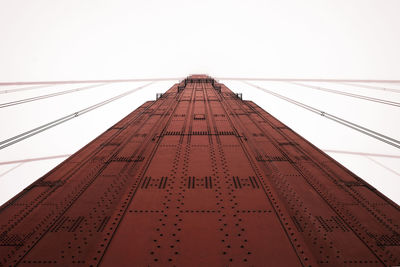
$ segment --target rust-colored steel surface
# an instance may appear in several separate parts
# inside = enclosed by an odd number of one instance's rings
[[[193,75],[175,85],[155,101],[147,102],[1,207],[0,214],[0,266],[22,265],[141,266],[391,266],[400,264],[399,207],[361,179],[349,171],[252,102],[242,100],[225,86],[205,75]]]

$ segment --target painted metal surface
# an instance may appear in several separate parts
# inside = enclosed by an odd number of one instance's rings
[[[0,208],[0,266],[20,265],[147,266],[387,266],[400,265],[399,207],[255,104],[250,101],[244,101],[223,85],[204,75],[193,75],[175,85],[155,101],[147,102]]]

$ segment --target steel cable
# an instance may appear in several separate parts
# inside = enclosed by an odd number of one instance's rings
[[[58,96],[81,91],[93,88],[103,86],[108,84],[104,83],[103,84],[99,84],[88,86],[81,87],[63,91],[49,94],[47,94],[35,97],[27,98],[19,100],[4,103],[0,103],[0,108],[4,108],[17,105],[40,100]]]
[[[179,77],[172,77],[170,78],[153,78],[131,79],[112,79],[108,80],[104,79],[100,80],[80,80],[58,81],[38,81],[34,82],[30,81],[26,82],[0,82],[0,86],[21,85],[44,85],[49,84],[47,85],[65,84],[69,84],[90,83],[110,83],[131,82],[146,82],[167,81],[172,81],[181,80],[185,78]]]
[[[343,82],[342,84],[351,86],[355,87],[359,87],[364,88],[377,90],[386,91],[397,93],[400,93],[400,90],[390,88],[374,86],[367,85],[361,84],[355,84],[347,83]]]
[[[400,173],[387,166],[372,158],[368,156],[364,156],[368,159],[380,166],[388,171],[393,173],[394,174],[398,176],[400,176]]]
[[[400,84],[400,80],[372,80],[350,79],[323,79],[291,78],[269,78],[251,77],[247,78],[233,77],[218,77],[214,79],[222,80],[226,80],[247,81],[268,81],[289,82],[327,82],[340,83],[347,82],[368,83],[389,83]]]
[[[381,141],[385,143],[400,149],[400,141],[374,131],[367,128],[333,115],[318,109],[302,103],[285,96],[279,94],[261,87],[245,81],[242,82],[249,85],[264,92],[291,103],[310,111],[341,124],[369,136]]]
[[[400,107],[400,103],[398,102],[390,101],[382,99],[365,96],[357,94],[349,93],[332,89],[327,88],[323,87],[304,84],[296,82],[291,82],[289,83],[304,87],[317,90],[346,96],[360,99],[364,100],[393,106]]]
[[[8,170],[0,174],[0,177],[2,177],[16,169],[24,164],[23,162],[21,163],[17,164],[19,165],[14,166]]]
[[[90,106],[86,108],[70,114],[35,128],[7,139],[0,142],[0,150],[19,142],[20,142],[30,137],[68,121],[79,116],[89,112],[107,104],[114,101],[133,93],[146,87],[154,83],[153,81],[149,83],[131,90],[98,103]]]
[[[19,163],[23,163],[37,161],[49,160],[62,158],[66,158],[72,155],[73,154],[63,154],[61,155],[57,155],[42,157],[32,158],[20,159],[8,161],[0,162],[0,165],[6,165]]]
[[[46,85],[32,86],[20,88],[11,89],[0,91],[0,94],[5,94],[17,92],[26,91],[31,90],[44,88],[54,86],[50,84],[51,85]]]
[[[400,159],[400,155],[382,154],[373,153],[361,152],[350,151],[336,150],[326,149],[322,149],[324,152],[329,153],[347,154],[351,155],[368,156],[377,157],[394,158]],[[1,161],[0,164],[1,166]]]

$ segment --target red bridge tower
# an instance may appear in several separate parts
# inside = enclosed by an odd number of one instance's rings
[[[246,101],[212,78],[204,75],[193,75],[175,85],[155,101],[148,101],[0,208],[0,266],[26,265],[133,266],[387,266],[400,265],[399,207],[376,190],[252,102]]]

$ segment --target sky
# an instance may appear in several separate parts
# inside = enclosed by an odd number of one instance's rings
[[[38,0],[0,0],[0,82],[29,81],[110,79],[181,77],[196,73],[208,74],[216,78],[223,77],[369,79],[400,79],[400,0],[372,1],[368,0],[248,1],[168,1]],[[327,152],[335,159],[395,201],[400,204],[400,154],[399,150],[261,92],[239,81],[220,80],[234,91],[243,93],[245,99],[253,101],[320,148],[327,151],[337,150],[392,155],[397,157],[373,157]],[[156,82],[138,92],[0,151],[0,205],[60,163],[66,158],[30,162],[22,164],[1,164],[13,160],[71,154],[96,137],[147,100],[155,100],[155,93],[166,91],[175,81]],[[400,140],[400,115],[399,108],[313,90],[288,83],[256,81],[257,85],[290,97]],[[139,82],[111,84],[61,96],[0,109],[0,141],[144,84]],[[400,93],[374,90],[336,83],[308,83],[333,89],[400,102]],[[83,84],[53,86],[6,94],[0,92],[0,104],[21,99],[85,86]],[[373,84],[400,90],[399,84]],[[21,88],[24,86],[0,86],[0,91]]]

